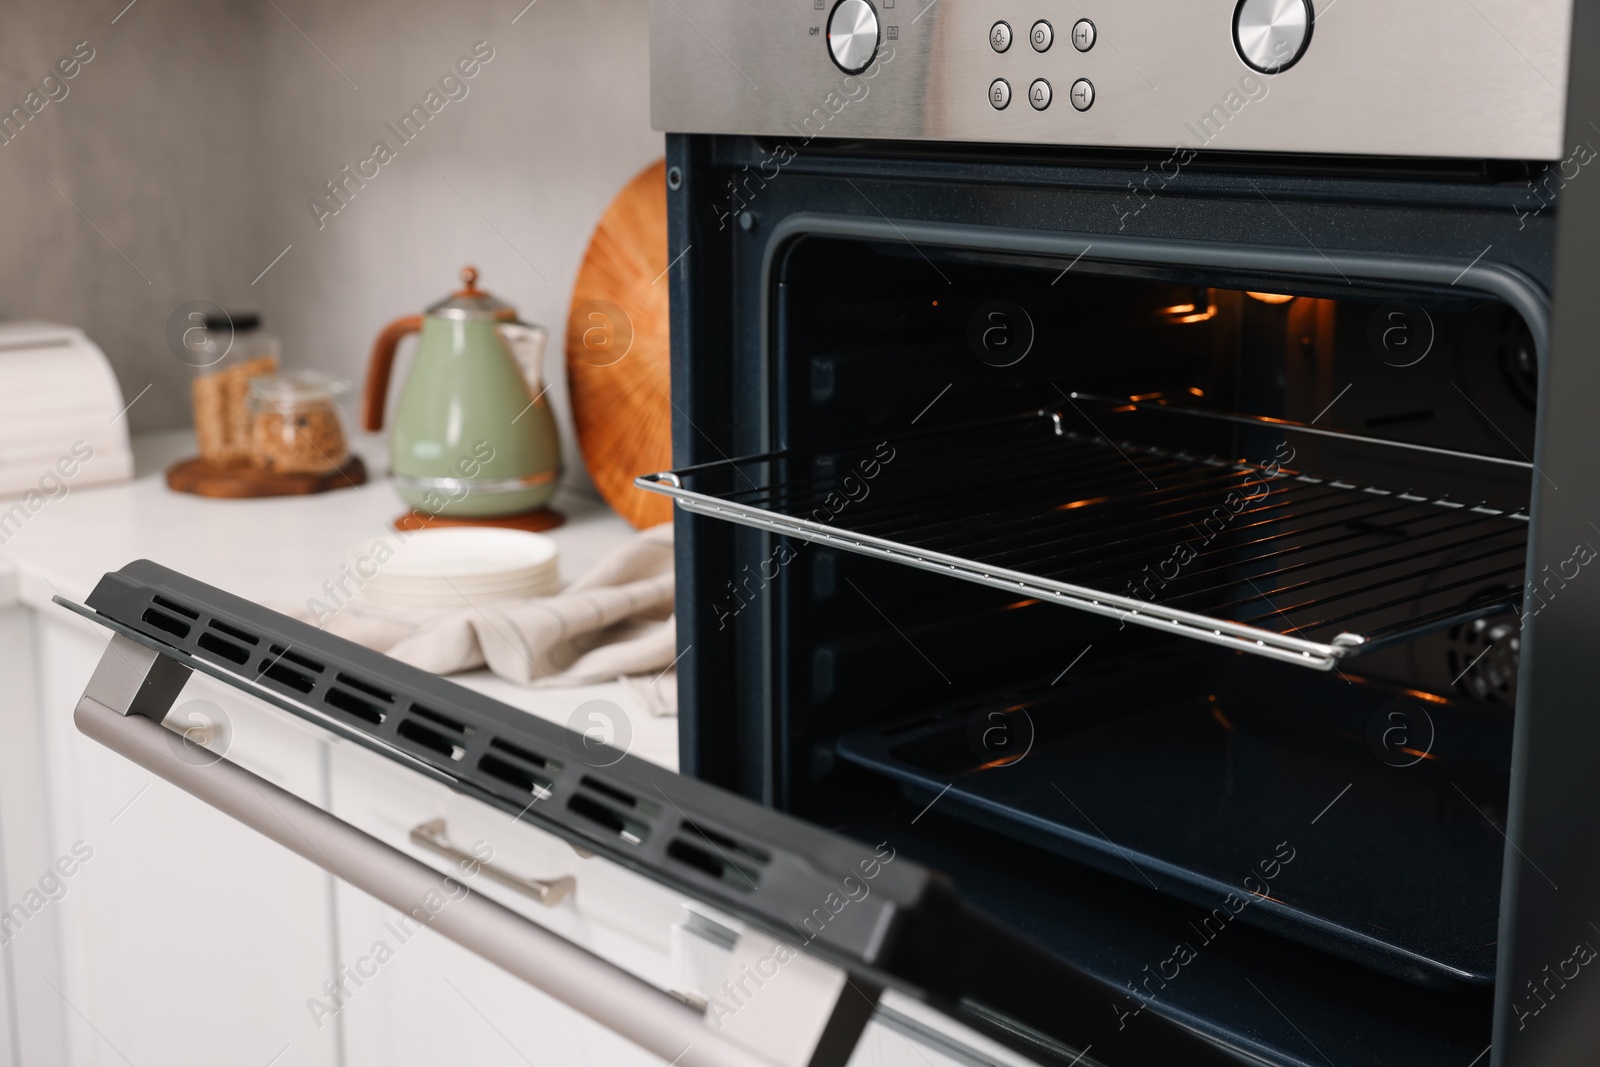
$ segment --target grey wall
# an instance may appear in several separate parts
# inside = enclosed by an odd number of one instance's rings
[[[135,430],[186,424],[190,370],[168,351],[164,325],[176,306],[194,298],[260,311],[282,342],[286,365],[327,369],[360,380],[372,337],[392,317],[415,312],[453,288],[462,263],[480,266],[483,285],[552,330],[553,399],[569,434],[559,348],[572,284],[592,227],[622,184],[662,153],[662,138],[648,127],[647,0],[510,0],[366,0],[338,5],[301,0],[139,0],[112,25],[125,0],[81,2],[9,4],[0,13],[0,102],[7,109],[80,40],[89,40],[96,56],[14,141],[0,148],[0,319],[46,318],[82,326],[108,352],[128,398],[155,383],[129,414]],[[408,145],[387,130],[480,40],[494,56]],[[395,158],[320,226],[307,202],[382,139]],[[250,283],[287,246],[290,250],[255,285]]]
[[[218,300],[243,298],[251,276],[238,277],[255,246],[256,166],[252,164],[250,129],[261,87],[260,62],[236,58],[258,35],[257,20],[249,4],[208,4],[201,0],[142,0],[112,25],[120,7],[80,2],[46,4],[25,0],[0,7],[0,111],[9,115],[78,42],[87,41],[95,56],[66,84],[67,96],[45,106],[0,153],[0,319],[47,319],[83,327],[111,357],[129,401],[147,384],[156,384],[129,414],[135,426],[174,425],[187,418],[187,370],[165,349],[164,323],[173,306],[189,296],[211,294]]]

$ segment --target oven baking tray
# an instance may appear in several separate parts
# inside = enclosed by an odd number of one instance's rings
[[[687,511],[908,565],[1290,663],[1329,671],[1348,658],[1511,608],[1520,602],[1528,526],[1525,509],[1457,499],[1406,484],[1384,487],[1291,468],[1161,447],[1073,428],[1073,405],[826,451],[768,453],[642,476],[636,485],[671,496]],[[1504,464],[1502,460],[1394,443],[1395,454],[1428,453],[1422,466]],[[1272,432],[1322,431],[1271,420]]]
[[[841,760],[896,781],[920,809],[930,808],[1192,903],[1192,924],[1172,931],[1200,955],[1234,920],[1249,923],[1417,984],[1438,987],[1493,983],[1512,715],[1510,709],[1401,690],[1352,676],[1348,685],[1249,657],[1227,657],[1220,668],[1188,658],[1109,664],[1038,693],[914,715],[844,735],[836,744]],[[1406,745],[1382,734],[1398,724],[1410,734]]]

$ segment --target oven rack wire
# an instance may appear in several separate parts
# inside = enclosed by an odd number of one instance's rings
[[[1517,606],[1527,540],[1527,514],[1423,493],[1361,484],[1290,468],[1164,448],[1071,429],[1073,406],[911,434],[878,444],[828,450],[766,453],[640,476],[637,486],[672,497],[683,510],[967,580],[1151,628],[1315,669],[1332,670],[1345,659]],[[1289,433],[1305,428],[1264,418],[1261,423]],[[1495,463],[1494,458],[1453,454],[1458,461]]]

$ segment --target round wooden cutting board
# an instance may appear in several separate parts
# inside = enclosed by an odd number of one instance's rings
[[[671,414],[670,391],[665,162],[659,160],[632,179],[606,210],[588,245],[575,285],[566,333],[566,365],[577,440],[590,476],[607,503],[638,529],[671,520],[671,500],[633,486],[635,476],[671,468]]]

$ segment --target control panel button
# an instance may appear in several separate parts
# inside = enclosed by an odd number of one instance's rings
[[[1093,22],[1087,19],[1080,19],[1074,24],[1071,37],[1074,47],[1081,52],[1087,52],[1094,46],[1096,39],[1096,28]]]
[[[1072,85],[1069,96],[1073,107],[1080,112],[1086,111],[1094,104],[1095,94],[1094,86],[1088,79],[1079,79]]]
[[[1011,89],[1008,82],[1004,78],[994,80],[989,88],[988,98],[992,106],[997,110],[1004,110],[1009,104],[1011,97]]]
[[[1030,32],[1030,42],[1035,51],[1042,53],[1048,50],[1053,42],[1053,28],[1048,21],[1041,20],[1034,23]]]
[[[1008,50],[1012,42],[1012,29],[1006,21],[996,21],[989,32],[989,41],[994,51],[1002,54]]]
[[[1034,80],[1030,86],[1028,98],[1030,103],[1035,110],[1043,111],[1050,105],[1052,93],[1051,87],[1048,81],[1042,78]]]
[[[1313,20],[1312,0],[1240,0],[1234,15],[1234,36],[1238,53],[1247,65],[1262,73],[1276,73],[1287,69],[1299,60],[1310,40]]]
[[[875,57],[879,41],[879,22],[875,11],[869,0],[839,0],[831,13],[828,24],[828,44],[831,55],[838,66],[849,75],[859,74],[867,68]]]

